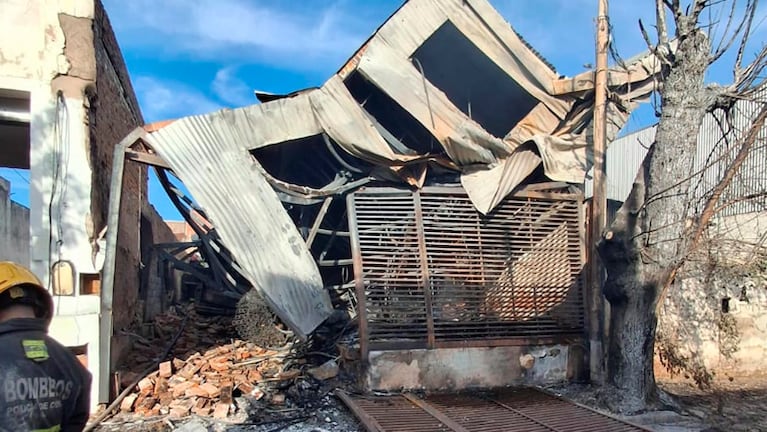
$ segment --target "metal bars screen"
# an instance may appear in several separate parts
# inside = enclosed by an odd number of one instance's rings
[[[584,318],[581,273],[583,265],[580,231],[580,200],[571,195],[541,194],[547,197],[517,196],[509,197],[489,215],[483,215],[475,210],[464,191],[460,188],[432,187],[418,192],[389,188],[365,188],[350,195],[348,204],[359,308],[360,330],[363,349],[388,349],[511,344],[511,340],[577,335],[582,332]]]

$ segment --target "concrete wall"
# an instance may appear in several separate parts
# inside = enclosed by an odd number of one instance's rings
[[[15,202],[10,199],[10,182],[0,176],[0,261],[12,261],[27,266],[29,265],[29,209]]]
[[[93,57],[92,38],[88,23],[94,15],[93,1],[52,1],[2,0],[0,19],[0,87],[27,91],[30,95],[30,267],[50,289],[52,280],[49,270],[56,261],[66,261],[78,272],[97,273],[91,239],[94,231],[90,216],[91,166],[87,151],[86,89],[91,88],[95,77],[94,62],[87,60]],[[99,381],[98,361],[99,295],[82,296],[76,295],[56,297],[56,315],[51,326],[51,335],[67,346],[87,345],[88,363],[95,382]],[[67,40],[64,26],[79,21],[78,31]],[[98,401],[97,386],[93,386],[92,397],[94,403]],[[74,277],[75,285],[80,278]]]
[[[659,323],[659,348],[669,344],[675,356],[688,366],[683,374],[692,377],[694,373],[708,374],[714,373],[717,377],[763,375],[767,361],[767,253],[765,241],[767,237],[767,214],[753,213],[719,218],[709,226],[708,240],[700,252],[694,256],[680,273],[661,307]],[[656,358],[656,376],[668,377],[671,372]]]
[[[369,365],[366,372],[363,385],[368,390],[391,391],[405,390],[456,391],[478,388],[490,388],[524,384],[529,385],[552,383],[573,380],[581,380],[585,364],[584,351],[579,345],[552,345],[550,346],[516,346],[502,347],[404,350],[390,351],[370,351],[369,356]]]

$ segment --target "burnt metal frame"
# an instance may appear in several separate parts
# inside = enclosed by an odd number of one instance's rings
[[[388,349],[395,350],[418,349],[484,347],[540,345],[562,343],[582,343],[584,338],[585,322],[581,329],[571,332],[561,331],[555,336],[534,337],[526,336],[437,341],[431,305],[431,290],[426,288],[429,284],[428,260],[424,238],[423,214],[420,202],[421,191],[436,194],[454,195],[460,188],[445,186],[429,186],[413,192],[417,233],[419,240],[419,253],[423,279],[421,287],[426,305],[427,344],[417,340],[403,341],[371,342],[367,312],[367,303],[359,228],[357,224],[357,214],[354,199],[355,193],[363,191],[386,194],[400,194],[407,189],[391,187],[364,187],[346,196],[354,275],[354,282],[357,305],[360,352],[363,360],[367,360],[371,349]],[[513,193],[508,198],[559,200],[573,201],[577,203],[578,221],[579,228],[583,228],[583,193],[565,183],[557,182],[526,185]],[[580,265],[586,264],[584,238],[578,235]],[[581,303],[585,305],[586,290],[580,280],[581,289]]]
[[[163,186],[176,207],[199,235],[202,247],[200,251],[205,252],[208,257],[214,257],[214,277],[227,288],[229,292],[242,294],[246,291],[238,284],[244,280],[238,267],[213,230],[206,230],[194,223],[190,216],[190,211],[182,202],[184,198],[174,191],[163,173],[171,168],[159,155],[143,150],[141,146],[151,148],[146,142],[146,136],[154,130],[151,125],[146,127],[137,127],[115,145],[113,156],[108,211],[105,259],[102,271],[102,287],[100,297],[99,336],[99,363],[98,398],[101,403],[109,402],[110,394],[112,365],[111,356],[113,330],[113,300],[117,254],[117,241],[125,164],[130,161],[154,167],[157,171]],[[219,271],[226,271],[228,277],[219,276]]]
[[[463,394],[418,396],[411,393],[394,394],[385,396],[368,396],[348,393],[339,389],[333,393],[352,411],[368,432],[385,432],[389,430],[400,430],[405,424],[423,431],[426,424],[437,430],[464,432],[481,426],[482,430],[518,430],[522,427],[537,425],[538,429],[556,432],[571,430],[618,430],[628,432],[650,431],[646,427],[619,417],[564,398],[544,389],[529,387],[522,387],[513,389],[471,394]],[[491,407],[497,407],[514,416],[511,420],[507,415],[502,420],[494,416]],[[503,396],[509,392],[517,393],[516,402],[523,402],[518,405],[513,401],[505,401]],[[412,407],[417,411],[403,410],[403,406]],[[463,414],[452,411],[453,407],[463,410]],[[392,415],[399,416],[394,418],[397,425],[392,424]],[[424,424],[424,417],[429,422]],[[474,403],[466,404],[467,400]]]
[[[147,135],[168,123],[159,123],[134,129],[115,145],[113,156],[108,211],[106,242],[105,262],[102,272],[102,286],[100,302],[99,333],[99,365],[98,396],[99,402],[109,402],[111,381],[109,376],[111,372],[111,347],[113,332],[113,298],[117,257],[117,240],[125,163],[129,161],[154,167],[162,185],[178,210],[200,238],[198,250],[210,260],[217,286],[225,287],[223,294],[241,295],[246,291],[241,284],[247,283],[239,267],[221,241],[214,229],[209,229],[196,223],[191,216],[192,209],[207,220],[203,211],[194,207],[167,179],[166,172],[172,172],[170,165],[157,154],[145,148],[152,148],[146,141]],[[372,177],[364,177],[354,181],[330,184],[321,189],[298,186],[274,178],[261,168],[261,172],[283,202],[304,205],[323,204],[306,240],[309,248],[316,242],[317,236],[330,236],[322,253],[323,257],[336,237],[348,237],[349,233],[340,231],[340,227],[330,230],[321,227],[333,199],[370,182]],[[320,260],[317,265],[341,266],[351,264],[351,260]],[[161,255],[188,271],[192,268],[166,254]],[[344,289],[348,284],[341,284]]]

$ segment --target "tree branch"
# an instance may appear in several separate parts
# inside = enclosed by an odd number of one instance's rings
[[[668,43],[668,29],[666,19],[666,11],[664,7],[664,2],[667,0],[656,0],[656,23],[658,38],[658,44],[664,46]]]
[[[656,57],[660,61],[664,64],[670,65],[671,61],[669,57],[672,50],[664,49],[662,50],[658,48],[662,45],[657,45],[653,43],[641,19],[639,19],[638,22],[641,33],[648,48],[649,52],[653,53]],[[664,47],[666,47],[669,45],[665,44]]]
[[[747,135],[743,140],[736,156],[726,169],[724,174],[721,179],[714,188],[711,194],[707,200],[689,244],[688,250],[694,249],[701,237],[712,217],[716,214],[715,210],[720,199],[726,188],[731,184],[733,179],[748,156],[749,153],[760,134],[767,118],[767,104],[763,104],[759,113],[749,129]]]
[[[749,39],[757,4],[757,0],[748,2],[745,17],[741,24],[745,25],[745,29],[742,37],[740,43],[735,64],[733,69],[735,81],[739,81],[738,76],[741,68],[744,51],[747,43]],[[738,31],[733,36],[735,37],[742,27],[739,27]]]
[[[686,253],[688,254],[695,249],[707,228],[710,221],[716,213],[717,205],[724,191],[730,184],[744,162],[762,130],[767,119],[767,104],[762,104],[762,108],[749,129],[746,137],[742,140],[741,145],[737,154],[731,163],[726,169],[724,174],[707,200],[701,215],[697,220],[693,230],[686,247]],[[662,286],[659,298],[663,298],[668,288],[673,281],[679,268],[675,268],[671,272]]]
[[[736,8],[738,2],[733,0],[731,3],[732,4],[724,31],[718,45],[713,54],[709,63],[713,63],[719,59],[724,53],[728,51],[744,28],[746,28],[746,33],[742,41],[747,39],[748,32],[751,27],[755,10],[754,3],[749,1],[746,6],[746,10],[744,14],[744,18],[739,22],[736,28],[727,40],[729,31],[734,21]],[[742,54],[741,50],[738,54]],[[738,65],[736,62],[736,68]]]
[[[746,195],[730,200],[716,207],[714,211],[715,214],[721,211],[726,208],[746,201],[757,200],[757,199],[767,197],[767,191],[759,192]]]
[[[745,70],[741,72],[734,85],[736,91],[740,93],[749,94],[759,90],[764,86],[765,80],[763,73],[767,64],[767,45],[763,45],[760,51],[756,56],[753,62],[748,65]]]
[[[645,28],[643,23],[641,19],[639,19],[638,22],[641,34],[647,46],[649,51],[655,53],[657,52],[657,48],[656,46],[651,40],[648,33]]]
[[[697,24],[699,17],[702,12],[707,6],[708,0],[695,0],[693,6],[692,11],[689,15],[690,20],[690,24],[695,25]]]

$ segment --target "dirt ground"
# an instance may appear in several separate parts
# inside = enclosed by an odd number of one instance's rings
[[[658,432],[741,432],[767,431],[767,375],[755,377],[737,378],[715,382],[711,389],[701,390],[692,383],[680,380],[667,380],[659,381],[660,388],[667,392],[678,405],[676,410],[650,412],[635,416],[623,417],[627,420]],[[571,385],[550,387],[549,390],[574,401],[601,411],[605,411],[604,404],[600,402],[599,389],[588,385]]]
[[[692,415],[700,418],[708,427],[710,431],[767,431],[767,376],[760,377],[742,378],[715,383],[715,388],[709,391],[702,391],[689,383],[675,382],[666,382],[661,385],[667,392],[677,395],[680,402]]]
[[[716,383],[713,389],[705,391],[696,388],[693,384],[680,381],[666,381],[660,383],[661,388],[673,396],[679,407],[678,411],[659,411],[623,418],[657,432],[742,432],[767,431],[767,376],[736,379]],[[165,419],[115,419],[98,429],[103,431],[130,430],[197,432],[332,432],[364,432],[364,429],[342,403],[329,392],[310,407],[294,407],[292,412],[285,412],[282,421],[261,422],[258,414],[247,416],[236,416],[225,421],[194,417],[170,421]],[[603,411],[603,407],[599,401],[599,389],[588,385],[571,384],[567,386],[553,386],[546,389],[581,404]],[[248,401],[237,401],[242,405]]]
[[[236,408],[225,420],[194,416],[175,418],[166,414],[154,417],[128,412],[122,412],[100,424],[97,431],[171,431],[194,432],[224,431],[231,432],[356,432],[365,430],[339,399],[332,394],[335,388],[352,386],[354,371],[343,367],[338,375],[328,379],[314,379],[303,372],[310,366],[327,360],[327,354],[314,358],[315,354],[288,362],[293,367],[301,370],[297,377],[289,380],[266,380],[260,385],[266,394],[284,394],[284,402],[272,405],[268,397],[260,398],[241,392],[235,392],[233,401]],[[710,390],[699,390],[691,381],[662,379],[659,386],[670,395],[675,409],[647,413],[625,419],[659,432],[767,431],[767,373],[763,376],[717,380]],[[172,357],[186,359],[189,353],[233,344],[230,322],[212,321],[195,316],[173,347]],[[600,411],[605,411],[605,394],[599,388],[587,385],[569,384],[545,387],[549,391]],[[136,349],[129,363],[142,371],[156,353],[158,343],[147,341]],[[171,314],[156,323],[160,339],[176,333],[182,321],[181,316]]]

